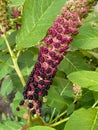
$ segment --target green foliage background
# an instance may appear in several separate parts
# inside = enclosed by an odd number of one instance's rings
[[[98,12],[94,11],[85,19],[84,18],[84,23],[82,27],[80,27],[78,36],[74,36],[74,40],[70,47],[69,51],[62,61],[58,67],[58,71],[54,79],[53,78],[53,83],[50,88],[48,96],[46,96],[47,102],[43,103],[43,107],[42,108],[44,112],[44,121],[47,123],[51,122],[58,117],[59,117],[60,113],[66,112],[60,120],[62,120],[65,118],[70,117],[67,122],[57,126],[53,128],[46,126],[38,126],[32,125],[28,130],[69,130],[98,130],[98,89]],[[11,46],[15,52],[15,55],[19,53],[18,60],[18,64],[24,77],[26,81],[34,65],[37,60],[37,56],[39,49],[39,43],[44,37],[47,33],[48,28],[51,27],[52,23],[57,15],[59,14],[61,8],[64,4],[66,0],[20,0],[14,1],[16,0],[11,0],[11,3],[9,3],[9,8],[23,6],[22,25],[19,31],[14,30],[10,30],[10,35],[8,36],[8,40]],[[20,100],[23,98],[22,93],[22,85],[14,69],[9,66],[13,64],[7,48],[5,44],[4,39],[0,36],[0,79],[4,78],[2,84],[0,92],[5,98],[13,89],[17,89],[14,100],[11,104],[12,109],[14,113],[15,117],[13,120],[3,117],[3,122],[0,123],[0,130],[20,130],[24,125],[27,121],[22,116],[27,112],[25,109],[21,109],[18,113],[15,108],[18,106]],[[82,90],[82,96],[75,104],[74,101],[75,99],[73,91],[73,84],[78,85]],[[17,116],[21,117],[21,121],[17,121]]]

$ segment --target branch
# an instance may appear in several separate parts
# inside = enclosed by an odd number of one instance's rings
[[[17,58],[11,48],[9,43],[5,34],[3,34],[2,37],[3,37],[5,41],[9,52],[12,60],[13,61],[14,69],[15,69],[18,76],[23,86],[25,86],[25,84],[26,84],[22,74],[19,67],[17,62]]]

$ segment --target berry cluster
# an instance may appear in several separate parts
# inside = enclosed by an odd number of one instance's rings
[[[8,30],[9,26],[8,25],[8,19],[7,8],[7,4],[6,0],[0,0],[0,35],[4,33]]]
[[[73,40],[72,36],[78,34],[78,29],[82,22],[82,18],[87,15],[88,12],[90,8],[90,5],[95,1],[85,0],[71,0],[67,2],[66,3],[65,7],[62,8],[61,13],[56,19],[53,23],[52,27],[48,30],[47,36],[43,39],[43,46],[40,47],[40,51],[38,55],[38,60],[34,68],[29,77],[23,93],[25,99],[20,102],[20,105],[27,105],[30,110],[31,114],[36,114],[40,115],[41,113],[41,107],[43,99],[43,97],[47,95],[48,93],[48,89],[49,89],[52,82],[52,78],[55,76],[57,69],[58,64],[60,63],[67,51],[69,47],[69,45],[72,41]]]

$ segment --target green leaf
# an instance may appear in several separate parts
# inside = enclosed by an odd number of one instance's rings
[[[80,49],[78,48],[87,49],[93,49],[98,47],[98,27],[95,27],[93,26],[89,23],[85,24],[79,29],[79,35],[77,35],[74,39],[73,43],[71,45],[72,48],[75,49]]]
[[[48,104],[48,106],[52,107],[50,108],[55,108],[56,110],[56,112],[61,112],[63,108],[65,108],[68,104],[72,103],[73,97],[73,95],[72,84],[69,82],[70,81],[63,78],[61,78],[56,76],[53,81],[53,83],[50,88],[48,94],[48,96],[46,96],[47,100],[46,104]]]
[[[5,75],[10,73],[13,69],[14,68],[9,67],[9,64],[13,64],[12,63],[10,56],[7,54],[5,54],[1,53],[0,56],[0,79],[4,78]]]
[[[14,0],[10,0],[9,6],[12,7],[14,6],[15,7],[23,5],[23,4],[25,0],[16,0],[18,1]]]
[[[33,59],[34,59],[34,54],[37,55],[34,53],[33,52],[33,51],[28,50],[22,53],[21,54],[19,57],[18,61],[20,69],[21,69],[22,73],[24,76],[29,75],[32,69],[35,62]]]
[[[0,93],[4,96],[9,94],[10,92],[11,94],[11,90],[12,91],[14,87],[13,86],[12,80],[10,76],[7,77],[3,80]]]
[[[94,103],[95,102],[93,94],[95,91],[91,91],[87,89],[82,89],[82,96],[79,101],[80,101],[82,107],[87,108],[93,107],[92,106]]]
[[[88,70],[89,70],[89,66],[85,61],[80,54],[81,53],[70,53],[66,55],[66,58],[65,56],[62,62],[61,62],[59,66],[59,70],[60,70],[66,73],[67,74],[68,74],[74,71],[78,71],[83,69]]]
[[[71,115],[69,120],[66,124],[64,130],[73,130],[74,127],[74,130],[98,130],[98,108],[92,108],[94,109],[91,108],[89,109],[81,109],[76,111]]]
[[[88,16],[84,19],[84,21],[85,19],[84,24],[86,23],[90,23],[92,26],[96,27],[97,26],[98,28],[97,24],[98,20],[98,14],[94,9],[92,12],[88,14]]]
[[[27,130],[56,130],[56,129],[46,126],[34,126],[36,127],[32,127]]]
[[[46,104],[47,104],[53,108],[53,107],[57,109],[55,110],[59,112],[64,108],[65,105],[66,107],[66,102],[65,102],[63,97],[61,96],[60,95],[57,91],[55,87],[56,86],[51,86],[50,90],[49,91],[48,96],[46,96],[47,100]],[[60,87],[60,86],[59,85],[59,87]]]
[[[88,51],[89,55],[90,54],[97,59],[98,59],[98,53],[93,51]]]
[[[43,39],[43,38],[46,34],[47,33],[47,29],[51,26],[53,21],[55,18],[58,13],[59,15],[60,9],[64,4],[66,0],[39,0],[41,1],[33,0],[26,0],[24,5],[23,16],[22,22],[22,26],[18,34],[16,39],[18,48],[21,48],[30,47],[36,44]]]
[[[75,104],[73,103],[69,105],[67,111],[67,115],[69,115],[73,113],[75,108]]]
[[[65,78],[55,77],[53,83],[53,84],[55,87],[60,96],[63,96],[72,97],[73,93],[72,94],[73,89],[72,91],[72,85],[69,80],[63,79]]]
[[[3,37],[0,37],[0,47],[2,45],[4,41]],[[1,51],[1,47],[0,49]]]
[[[8,38],[8,42],[9,42],[11,47],[15,45],[16,42],[15,39],[17,32],[15,31],[11,33],[7,38]],[[4,52],[8,51],[6,44],[4,40],[4,38],[0,38],[0,50],[4,50],[2,51],[7,50]]]
[[[23,89],[22,83],[21,82],[16,72],[12,71],[14,72],[10,73],[10,76],[13,83],[14,88],[20,91],[24,90]]]
[[[0,130],[21,130],[22,125],[18,122],[16,121],[5,121],[4,123],[0,123]]]
[[[98,91],[98,72],[92,71],[76,71],[78,72],[74,72],[68,75],[68,79],[77,85],[84,88],[88,88],[90,90]]]
[[[27,114],[27,109],[25,108],[23,108],[19,111],[18,111],[15,109],[19,106],[19,102],[24,99],[23,98],[22,92],[20,92],[18,91],[15,96],[14,100],[11,104],[11,107],[13,112],[15,116],[19,116],[19,117],[23,118],[23,116],[26,112]]]

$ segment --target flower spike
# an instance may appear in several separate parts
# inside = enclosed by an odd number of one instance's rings
[[[40,47],[40,51],[38,55],[38,60],[29,77],[23,93],[24,97],[24,103],[22,100],[22,102],[26,107],[26,104],[29,110],[30,110],[32,115],[36,114],[41,115],[41,108],[43,100],[43,97],[47,95],[48,93],[48,88],[49,90],[51,83],[52,85],[52,79],[55,75],[57,71],[57,67],[62,60],[63,58],[66,54],[69,47],[69,45],[73,40],[73,35],[77,35],[78,33],[78,28],[82,25],[82,21],[85,16],[87,16],[88,13],[91,8],[91,5],[96,1],[92,0],[71,0],[67,2],[66,2],[65,6],[61,9],[61,14],[56,17],[56,19],[51,27],[48,31],[47,35],[43,40],[43,46]]]

